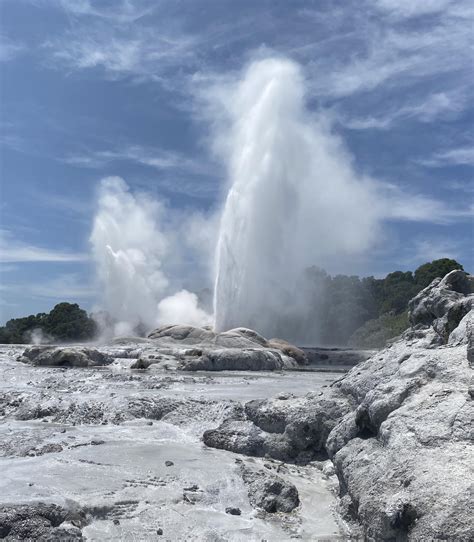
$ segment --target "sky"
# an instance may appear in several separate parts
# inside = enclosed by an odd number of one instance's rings
[[[473,198],[472,167],[474,163],[472,86],[474,5],[464,0],[255,1],[239,0],[0,0],[0,323],[14,317],[50,310],[59,301],[67,300],[92,310],[98,297],[89,242],[101,179],[111,176],[123,177],[133,193],[144,193],[184,217],[194,214],[205,218],[194,229],[203,231],[221,207],[226,191],[226,170],[215,151],[213,118],[210,114],[207,89],[238,76],[250,61],[275,55],[300,63],[305,79],[308,111],[325,119],[331,130],[342,139],[354,170],[382,184],[390,196],[381,243],[367,256],[346,267],[327,271],[380,276],[394,270],[412,270],[422,263],[441,257],[457,258],[468,270],[473,271]],[[197,289],[210,285],[210,278],[204,268],[189,265],[180,271],[182,286]]]

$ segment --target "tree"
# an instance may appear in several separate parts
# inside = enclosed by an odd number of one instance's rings
[[[65,302],[56,305],[46,317],[45,322],[44,330],[53,336],[58,340],[84,340],[91,339],[96,332],[96,324],[78,304],[73,304]]]
[[[429,285],[435,278],[441,278],[451,271],[457,269],[464,270],[463,266],[454,259],[443,258],[422,265],[415,271],[414,276],[416,284],[422,289]]]
[[[0,327],[0,343],[16,343],[20,344],[30,342],[33,330],[40,330],[45,333],[52,336],[55,340],[73,340],[77,341],[90,340],[95,336],[97,329],[95,321],[87,315],[87,313],[76,304],[72,304],[64,302],[56,305],[49,314],[41,313],[21,318],[12,319],[7,322],[4,327]]]

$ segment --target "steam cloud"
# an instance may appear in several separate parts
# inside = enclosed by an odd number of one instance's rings
[[[300,67],[288,59],[268,58],[252,62],[236,80],[206,88],[207,115],[213,130],[214,149],[227,167],[229,188],[220,217],[197,215],[185,217],[146,196],[131,193],[123,180],[117,177],[104,179],[100,187],[98,210],[91,238],[105,308],[116,321],[115,334],[130,333],[141,324],[148,328],[163,324],[177,323],[199,325],[214,323],[218,332],[239,326],[252,327],[265,335],[296,339],[288,329],[288,322],[296,322],[296,328],[309,319],[310,309],[304,279],[304,270],[314,265],[329,269],[350,267],[351,259],[366,253],[380,237],[382,219],[420,219],[419,211],[406,217],[407,199],[401,194],[387,198],[387,188],[358,173],[341,139],[333,131],[325,113],[312,114],[306,106],[305,83]],[[199,306],[197,295],[184,289],[183,267],[179,259],[192,246],[200,246],[201,252],[187,268],[206,267],[213,260],[214,298],[214,318]],[[308,341],[317,341],[312,321]],[[297,340],[306,340],[303,328]]]
[[[167,210],[163,205],[147,196],[131,194],[125,181],[118,177],[110,177],[102,180],[99,192],[97,213],[94,222],[91,238],[92,250],[102,294],[102,306],[114,320],[113,334],[118,335],[132,334],[141,326],[150,329],[158,325],[179,323],[196,325],[209,323],[211,319],[198,305],[198,299],[196,295],[183,290],[174,295],[170,295],[170,283],[163,264],[168,259],[173,260],[176,256],[176,241],[167,229]]]
[[[231,186],[223,210],[216,256],[217,269],[214,301],[216,330],[224,330],[239,326],[251,327],[268,336],[276,334],[278,321],[284,315],[304,309],[304,293],[299,286],[304,269],[313,264],[323,265],[366,250],[375,240],[379,216],[372,182],[357,175],[340,139],[331,133],[323,118],[312,117],[305,105],[305,86],[300,67],[290,60],[271,58],[251,63],[239,83],[225,89],[219,88],[215,94],[221,101],[226,117],[216,124],[225,130],[215,135],[221,142],[220,151],[228,165],[228,173]]]

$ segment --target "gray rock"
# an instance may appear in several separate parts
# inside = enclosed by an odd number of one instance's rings
[[[248,328],[241,327],[237,328],[234,328],[227,333],[237,333],[247,338],[253,342],[259,344],[264,347],[267,346],[267,340],[257,332]]]
[[[75,367],[103,366],[112,363],[114,359],[110,356],[101,352],[96,349],[83,347],[68,347],[46,346],[33,346],[25,349],[23,355],[18,358],[19,361],[37,366]]]
[[[296,461],[310,460],[318,453],[327,455],[332,459],[340,485],[341,498],[348,516],[361,522],[363,539],[370,541],[474,540],[474,520],[468,504],[472,488],[473,425],[474,411],[472,377],[473,350],[471,277],[462,272],[455,271],[435,281],[410,303],[413,327],[388,347],[352,368],[344,377],[333,383],[324,395],[248,402],[245,406],[245,420],[237,422],[227,420],[204,439],[205,444],[249,455],[273,457]]]
[[[278,476],[266,470],[262,470],[252,466],[241,466],[241,472],[243,480],[248,490],[249,500],[253,507],[261,509],[269,513],[283,512],[287,513],[292,511],[300,504],[298,492],[294,485]]]
[[[201,357],[186,360],[183,366],[184,370],[192,371],[203,370],[210,371],[233,370],[251,371],[274,370],[281,370],[287,368],[293,368],[297,365],[293,360],[281,355],[278,351],[267,349],[259,349],[223,348],[204,352]]]
[[[189,344],[193,344],[200,343],[214,339],[215,333],[212,331],[202,328],[186,325],[166,325],[168,326],[163,326],[151,332],[148,336],[149,339],[160,340],[160,342],[179,342]]]
[[[453,270],[442,279],[436,279],[409,302],[409,320],[413,327],[419,324],[427,326],[432,326],[446,343],[450,334],[458,325],[462,319],[471,310],[473,299],[473,277],[460,270]]]
[[[40,503],[36,503],[3,505],[0,506],[0,538],[5,538],[9,540],[46,540],[50,541],[73,540],[82,540],[81,529],[67,526],[61,527],[68,518],[69,511],[55,504]]]
[[[274,348],[279,350],[287,356],[292,358],[300,365],[308,365],[308,358],[305,352],[301,349],[281,339],[274,338],[268,341],[267,346],[270,348]]]

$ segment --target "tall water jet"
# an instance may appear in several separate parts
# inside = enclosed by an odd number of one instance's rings
[[[313,117],[307,109],[305,102],[305,84],[300,67],[289,59],[271,58],[253,62],[244,73],[242,79],[231,88],[220,89],[219,96],[223,97],[227,124],[224,132],[216,135],[226,139],[225,149],[230,187],[222,215],[216,254],[216,274],[214,298],[215,326],[219,331],[238,326],[249,326],[267,335],[286,335],[280,326],[292,314],[304,315],[306,300],[300,284],[305,268],[314,264],[328,266],[345,256],[365,250],[374,240],[378,210],[374,207],[371,183],[355,174],[351,159],[338,137],[331,132],[322,116]]]

